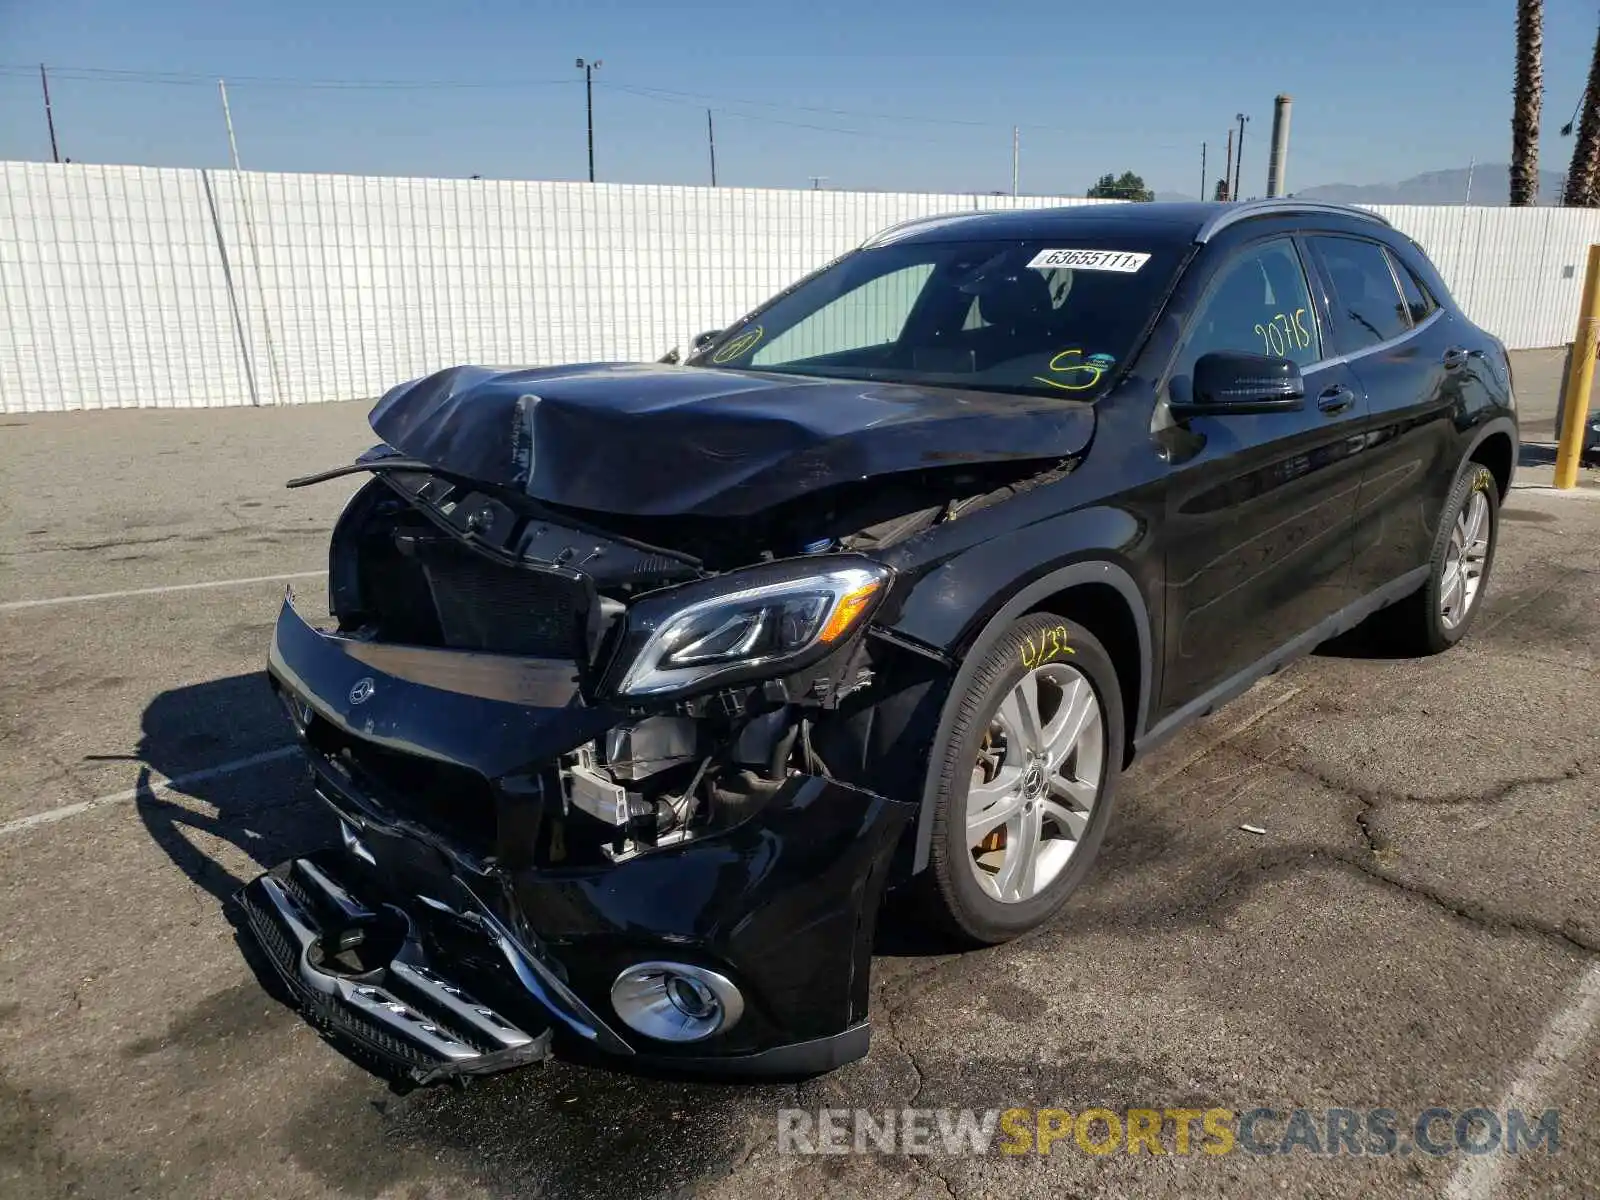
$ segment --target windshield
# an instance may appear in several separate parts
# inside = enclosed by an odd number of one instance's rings
[[[1131,352],[1179,262],[1180,248],[1149,237],[891,244],[851,254],[724,333],[690,363],[701,366],[1092,399]]]

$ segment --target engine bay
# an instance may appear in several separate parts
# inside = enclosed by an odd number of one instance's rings
[[[618,695],[619,662],[639,649],[629,618],[682,592],[718,587],[721,575],[769,565],[777,573],[794,560],[856,561],[1066,473],[1071,462],[1025,475],[1016,466],[933,470],[882,481],[836,487],[747,518],[620,517],[561,509],[500,488],[385,464],[381,453],[367,458],[376,474],[349,503],[334,532],[330,556],[330,604],[340,635],[360,641],[573,663],[584,703],[614,711],[616,721],[604,733],[520,774],[482,781],[492,792],[528,797],[523,846],[531,866],[616,862],[738,824],[796,774],[862,783],[864,750],[857,718],[874,686],[930,668],[913,652],[862,627],[783,674],[655,697]],[[345,738],[327,751],[370,776],[391,753]],[[384,761],[390,792],[438,786],[428,772]]]

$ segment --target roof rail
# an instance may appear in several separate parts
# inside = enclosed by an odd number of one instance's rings
[[[872,234],[860,244],[859,249],[872,248],[886,244],[900,235],[920,227],[935,225],[958,219],[984,216],[995,210],[978,210],[957,210],[911,218],[891,225]]]
[[[1274,198],[1234,203],[1205,222],[1195,236],[1196,243],[1205,243],[1223,230],[1242,221],[1262,216],[1308,214],[1340,215],[1369,220],[1385,226],[1391,225],[1383,216],[1365,209],[1336,203],[1288,198]]]

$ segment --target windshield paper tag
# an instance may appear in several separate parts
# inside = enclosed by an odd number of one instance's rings
[[[1082,249],[1047,249],[1039,252],[1027,266],[1032,269],[1048,269],[1065,268],[1123,273],[1136,273],[1152,256],[1148,253]]]

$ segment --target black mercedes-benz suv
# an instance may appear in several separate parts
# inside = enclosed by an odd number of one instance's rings
[[[951,216],[893,227],[697,345],[688,362],[499,370],[459,366],[392,389],[372,411],[380,444],[354,464],[308,480],[367,475],[331,534],[329,629],[282,607],[268,673],[305,745],[315,789],[333,812],[328,845],[273,868],[240,893],[250,930],[310,1017],[402,1078],[425,1082],[487,1072],[557,1054],[755,1075],[817,1072],[865,1053],[874,926],[885,887],[921,889],[929,913],[969,945],[1005,941],[1052,917],[1088,873],[1113,814],[1118,778],[1141,753],[1267,673],[1370,617],[1414,654],[1442,651],[1465,635],[1482,603],[1519,441],[1505,347],[1462,315],[1422,250],[1374,214],[1321,204],[1275,201],[1237,205],[1128,204]]]

